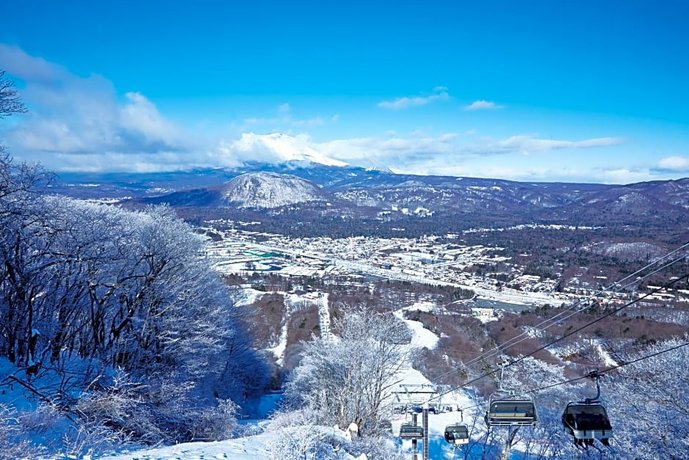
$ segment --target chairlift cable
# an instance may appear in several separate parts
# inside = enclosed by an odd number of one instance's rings
[[[539,352],[577,333],[586,328],[620,312],[621,311],[641,301],[686,279],[689,279],[689,272],[679,277],[613,310],[583,325],[540,347],[528,354],[520,357],[504,365],[504,367],[509,367],[519,363]],[[429,398],[426,402],[427,403],[478,381],[486,377],[496,374],[499,370],[492,370],[462,384],[440,393]]]
[[[663,266],[647,274],[637,280],[632,281],[623,286],[619,286],[620,282],[654,265],[659,261],[667,257],[667,255],[658,259],[619,281],[613,283],[602,290],[599,290],[596,294],[606,291],[610,291],[617,292],[617,290],[625,289],[630,286],[639,282],[655,274],[685,258],[684,256],[674,259]],[[543,320],[534,327],[537,328],[549,322],[553,322],[557,319],[561,321],[568,319],[583,309],[576,307],[583,302],[579,299],[566,309],[554,316]],[[490,354],[492,352],[511,347],[520,343],[523,339],[511,344],[509,342],[528,334],[521,333],[494,349],[484,354]],[[482,355],[466,363],[465,366],[469,366],[484,356]],[[561,318],[558,317],[564,314],[574,310],[571,315]],[[689,246],[687,242],[682,248]],[[680,250],[677,249],[670,254]]]
[[[689,345],[689,341],[673,346],[629,361],[601,370],[596,370],[597,374],[604,374],[638,362],[658,356],[684,347]],[[590,378],[590,374],[578,377],[552,384],[539,387],[524,391],[524,393],[535,393],[559,386]]]
[[[684,347],[689,346],[689,341],[640,357],[602,370],[594,371],[599,374],[605,374],[624,367],[667,353],[671,352]],[[522,394],[537,393],[560,386],[566,385],[583,380],[591,378],[591,373],[581,376],[558,382],[522,391]],[[468,411],[475,408],[485,407],[485,404],[482,403],[460,408],[461,411]]]
[[[625,289],[625,288],[642,281],[647,278],[665,269],[681,260],[685,258],[684,256],[672,260],[663,266],[647,274],[643,277],[639,279],[629,283],[624,286],[622,286],[618,289]],[[581,306],[583,307],[577,309],[570,314],[564,317],[559,319],[558,321],[564,321],[572,317],[576,314],[584,310],[585,306]],[[524,337],[526,338],[521,339],[514,343],[510,344],[505,348],[504,344],[496,349],[505,349],[510,348],[528,339],[528,337]],[[544,321],[534,327],[538,327],[542,324],[557,318],[557,315]],[[523,333],[515,337],[523,336],[527,333]],[[543,329],[547,329],[551,326],[547,326]],[[555,323],[553,320],[553,326]]]
[[[596,294],[606,291],[618,292],[642,281],[653,275],[686,258],[686,253],[670,261],[661,267],[645,275],[638,279],[633,280],[622,286],[621,287],[620,283],[633,277],[682,250],[689,247],[689,241],[681,246],[666,254],[657,258],[631,274],[618,281],[612,283],[602,290],[598,290]],[[506,350],[530,338],[525,331],[510,339],[504,343],[474,358],[468,362],[461,365],[465,368],[473,365],[481,360],[495,355],[502,351]],[[585,307],[579,307],[582,303],[582,299],[577,299],[571,306],[552,317],[543,320],[534,326],[535,329],[543,326],[549,322],[553,323],[549,326],[545,326],[544,330],[555,324],[555,320],[560,321],[565,321],[583,310]],[[436,379],[455,373],[459,368],[459,366],[436,377]],[[568,313],[570,314],[561,318],[559,317]]]
[[[680,251],[684,249],[689,248],[689,242],[687,242],[674,250],[662,256],[655,259],[644,267],[643,267],[631,274],[623,278],[616,283],[618,284],[624,281],[637,275],[649,267],[654,265],[662,260],[667,258],[670,256],[675,254]],[[648,276],[647,274],[644,278]]]
[[[510,339],[494,349],[489,351],[465,364],[465,366],[472,365],[481,358],[488,357],[484,355],[494,354],[498,351],[512,347],[528,339],[528,334],[524,332]],[[565,310],[550,318],[546,318],[533,328],[537,328],[549,322],[556,324],[554,320],[563,321],[568,319],[583,310],[583,308],[575,308],[583,302],[578,300]],[[669,262],[663,266],[645,275],[639,279],[631,282],[623,286],[618,287],[617,289],[624,289],[645,279],[663,270],[685,258],[684,255]],[[610,285],[606,288],[597,292],[599,293],[612,290],[618,292],[612,288],[619,284],[619,281]],[[641,269],[642,271],[666,257],[663,257]],[[557,317],[571,311],[571,314],[562,318]],[[522,336],[527,336],[513,343],[509,343]],[[622,280],[629,278],[630,275]],[[546,329],[551,326],[545,326]],[[682,247],[689,245],[688,243]]]

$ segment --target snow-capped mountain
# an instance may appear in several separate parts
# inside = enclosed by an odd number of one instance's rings
[[[259,159],[271,163],[298,162],[340,167],[347,166],[347,163],[328,157],[314,148],[309,141],[307,137],[302,135],[292,136],[282,133],[261,134],[249,133],[243,133],[241,138],[235,141],[229,146],[229,150],[243,158]]]
[[[233,205],[246,208],[273,208],[287,205],[324,200],[324,196],[319,187],[307,180],[291,175],[268,172],[246,173],[233,179],[222,187],[221,191],[224,201]]]
[[[223,208],[272,208],[300,204],[300,210],[292,209],[301,219],[308,212],[310,220],[321,216],[345,216],[372,217],[385,221],[414,214],[417,209],[428,210],[417,217],[431,213],[444,215],[451,222],[464,222],[468,225],[511,225],[535,220],[580,225],[648,225],[652,222],[664,228],[689,222],[689,178],[671,181],[644,182],[626,185],[515,182],[506,180],[463,177],[406,175],[348,166],[339,167],[303,162],[263,163],[258,160],[233,169],[218,169],[171,173],[69,176],[70,182],[51,186],[50,193],[61,193],[81,198],[149,204],[165,203],[178,208],[186,208],[185,212],[206,215],[214,209],[221,213]],[[318,206],[325,200],[331,205],[324,207]]]

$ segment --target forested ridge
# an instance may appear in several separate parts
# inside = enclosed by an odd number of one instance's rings
[[[0,401],[0,458],[34,457],[55,452],[78,456],[112,450],[129,442],[149,444],[228,438],[236,429],[236,416],[240,406],[262,393],[270,377],[263,357],[256,351],[242,319],[243,309],[233,307],[226,285],[203,256],[203,239],[165,207],[134,211],[46,194],[46,186],[52,177],[38,165],[15,162],[0,144],[0,383],[3,397]],[[0,119],[26,111],[13,82],[0,70]]]

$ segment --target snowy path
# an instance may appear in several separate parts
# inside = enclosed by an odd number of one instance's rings
[[[330,323],[331,324],[329,308],[329,293],[325,293],[321,295],[321,300],[319,303],[319,319],[320,335],[325,339],[331,339]]]
[[[430,350],[434,349],[437,345],[439,338],[436,334],[425,328],[420,321],[408,320],[404,318],[404,311],[431,311],[435,305],[429,302],[420,302],[411,306],[400,309],[394,312],[394,315],[401,320],[405,322],[412,334],[412,339],[409,346],[412,348],[426,348]]]
[[[482,422],[474,424],[476,420],[480,420],[483,415],[482,408],[476,406],[476,402],[467,391],[461,390],[451,392],[434,401],[440,405],[453,407],[453,411],[436,414],[429,414],[429,454],[431,459],[450,459],[455,458],[456,450],[444,441],[445,426],[462,422],[468,425],[470,430],[470,435],[473,441],[478,441],[485,436],[485,426]],[[405,322],[412,332],[411,348],[417,348],[425,347],[433,350],[437,345],[439,337],[429,330],[424,328],[422,322],[404,319],[404,311],[432,311],[436,306],[430,302],[419,302],[398,310],[394,314]],[[404,391],[404,385],[428,385],[432,383],[422,373],[408,365],[397,375],[399,381],[390,391]],[[412,414],[396,415],[392,420],[393,433],[399,433],[401,424],[412,420]],[[402,447],[411,454],[411,441],[402,441]],[[472,408],[461,413],[456,408]],[[421,423],[421,418],[419,414],[417,423]],[[421,452],[419,447],[419,458]]]
[[[264,460],[269,457],[268,447],[276,435],[265,433],[259,435],[216,442],[192,442],[143,451],[138,451],[127,454],[121,454],[114,456],[100,457],[109,460],[221,460],[225,459],[234,460]]]

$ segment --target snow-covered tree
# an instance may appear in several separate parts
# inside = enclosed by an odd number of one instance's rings
[[[334,329],[340,336],[318,338],[304,345],[301,363],[294,371],[287,385],[287,396],[292,403],[301,407],[307,407],[319,415],[319,423],[347,427],[352,422],[358,425],[362,434],[376,433],[385,412],[390,387],[395,383],[395,376],[407,359],[407,347],[403,344],[409,340],[409,332],[405,324],[390,314],[380,314],[360,309],[345,310],[341,319],[336,321]]]
[[[605,380],[604,392],[614,432],[613,443],[621,458],[647,459],[662,458],[686,458],[689,447],[689,363],[689,347],[684,346],[675,350],[654,356],[624,367]],[[628,357],[628,361],[649,356],[680,345],[686,341],[686,337],[656,344],[634,355]]]
[[[47,374],[52,386],[39,389],[42,398],[71,413],[83,429],[69,442],[76,446],[104,427],[144,441],[180,441],[196,437],[218,438],[232,431],[233,418],[227,398],[239,403],[260,393],[268,381],[268,366],[254,348],[241,318],[241,310],[232,306],[228,289],[203,255],[204,241],[167,208],[154,208],[137,212],[60,197],[42,196],[33,188],[26,169],[14,169],[10,163],[0,161],[0,171],[6,172],[7,184],[0,192],[0,355],[25,371],[21,378],[39,380]],[[118,385],[112,371],[119,367],[147,389],[137,392]],[[198,420],[209,420],[209,426],[198,426]]]
[[[14,85],[14,82],[5,76],[6,71],[0,70],[0,119],[18,113],[22,113],[26,111],[25,107]]]
[[[28,440],[22,438],[21,434],[23,427],[17,413],[16,409],[8,405],[0,403],[0,458],[37,458],[45,454],[44,450],[33,444]]]

